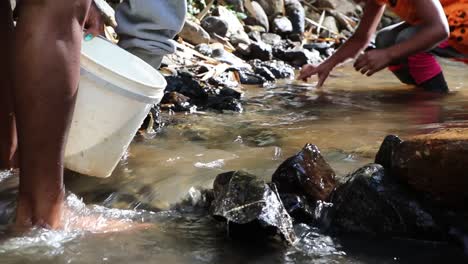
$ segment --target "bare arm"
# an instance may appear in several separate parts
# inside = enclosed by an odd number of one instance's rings
[[[421,21],[420,27],[422,28],[411,38],[387,49],[393,59],[402,58],[420,51],[428,50],[438,43],[449,37],[449,26],[442,6],[438,0],[413,0],[415,7],[419,12],[416,14]]]
[[[334,68],[337,64],[341,63],[350,58],[353,58],[361,52],[365,48],[366,48],[376,30],[385,9],[385,5],[380,5],[374,2],[369,1],[366,5],[363,12],[363,16],[359,25],[355,32],[343,45],[340,49],[324,62],[333,66]]]
[[[355,33],[344,43],[342,47],[329,58],[318,66],[308,65],[304,66],[298,78],[304,80],[317,73],[319,78],[318,87],[322,86],[328,76],[330,71],[337,65],[350,58],[354,58],[358,54],[368,45],[373,34],[374,34],[385,9],[385,5],[380,5],[374,2],[369,1],[364,8],[364,13],[360,23]]]
[[[449,29],[447,20],[446,20],[443,8],[438,0],[414,0],[414,4],[417,11],[417,17],[421,22],[419,25],[420,29],[414,36],[407,40],[385,49],[369,51],[359,57],[355,63],[355,68],[362,73],[370,76],[387,66],[393,61],[403,58],[415,53],[431,49],[433,47],[439,42],[447,38],[449,34]]]

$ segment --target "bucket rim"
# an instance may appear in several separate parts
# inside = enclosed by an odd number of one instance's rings
[[[90,45],[92,41],[98,41],[107,45],[111,47],[120,49],[120,51],[132,57],[132,58],[140,63],[152,73],[161,85],[157,85],[134,78],[128,74],[124,74],[109,67],[98,61],[88,54],[85,53],[82,45],[81,55],[87,59],[85,60],[81,59],[80,61],[82,62],[81,67],[94,74],[94,70],[90,69],[96,67],[100,67],[99,71],[100,70],[104,70],[111,73],[124,80],[136,83],[145,87],[152,90],[164,90],[167,85],[167,83],[165,79],[161,73],[153,67],[140,58],[134,55],[101,36],[98,36],[89,41]],[[86,65],[86,61],[91,62],[96,65]]]

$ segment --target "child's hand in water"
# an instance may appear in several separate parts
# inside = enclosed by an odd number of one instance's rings
[[[391,55],[387,50],[383,49],[376,49],[364,53],[360,55],[357,59],[354,64],[355,69],[365,75],[370,76],[379,71],[383,69],[391,63],[392,59]]]
[[[317,74],[318,78],[318,82],[317,87],[320,88],[323,84],[329,75],[333,67],[328,67],[327,64],[323,63],[315,67],[314,65],[308,64],[303,66],[297,79],[305,81],[311,76]]]

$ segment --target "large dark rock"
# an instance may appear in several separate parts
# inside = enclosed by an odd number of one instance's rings
[[[431,199],[438,204],[454,208],[468,209],[468,172],[467,168],[468,154],[468,129],[445,129],[429,134],[412,137],[399,143],[394,140],[389,141],[388,137],[377,156],[377,161],[388,167],[393,175],[408,184],[414,189],[425,194],[428,194]],[[390,145],[392,150],[388,150]],[[391,155],[391,159],[387,158]]]
[[[335,173],[328,163],[324,159],[319,149],[315,145],[307,144],[301,151],[294,156],[289,158],[281,164],[272,177],[272,182],[276,184],[280,193],[284,194],[288,193],[295,194],[306,197],[308,201],[312,204],[319,200],[328,201],[331,193],[334,189],[336,184]]]
[[[201,21],[201,25],[208,33],[212,34],[214,33],[222,37],[226,37],[228,30],[228,23],[223,19],[219,17],[209,16],[207,17],[206,17]]]
[[[218,175],[214,182],[214,199],[212,207],[214,217],[228,224],[227,229],[231,237],[235,237],[244,238],[250,240],[256,240],[264,236],[273,235],[279,233],[291,244],[296,240],[293,228],[292,220],[286,211],[282,203],[278,193],[274,185],[270,185],[253,175],[239,171],[234,172],[229,172]]]
[[[301,34],[303,34],[305,29],[305,11],[302,5],[299,0],[285,0],[285,8],[287,17],[288,17],[292,24],[292,33]]]
[[[339,186],[333,194],[332,202],[334,205],[331,214],[331,222],[330,227],[335,231],[339,233],[362,233],[372,235],[379,235],[393,237],[402,237],[420,239],[438,240],[443,238],[443,233],[430,214],[426,211],[422,207],[409,190],[399,183],[392,177],[386,174],[384,168],[377,164],[370,164],[359,169],[347,177],[345,183]]]
[[[203,101],[207,99],[209,94],[207,90],[202,84],[194,79],[194,76],[189,73],[182,72],[175,76],[166,76],[167,85],[165,91],[170,93],[171,92],[177,92],[195,100]]]

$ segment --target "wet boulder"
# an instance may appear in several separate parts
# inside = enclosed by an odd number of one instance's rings
[[[392,161],[394,152],[397,148],[403,141],[397,136],[393,135],[390,135],[386,137],[381,145],[379,150],[376,155],[375,159],[375,163],[378,164],[382,165],[385,169],[390,170],[392,167]]]
[[[385,169],[381,165],[375,164],[369,164],[359,169],[345,178],[346,182],[338,187],[333,194],[332,203],[333,203],[332,212],[328,215],[331,217],[330,226],[333,231],[340,233],[357,233],[393,237],[402,237],[420,239],[439,240],[444,237],[442,230],[436,223],[431,214],[424,209],[414,196],[414,194],[403,185],[399,183],[392,177],[385,173]]]
[[[300,152],[284,161],[272,176],[272,182],[276,184],[281,195],[282,194],[294,194],[306,197],[307,200],[312,204],[319,200],[328,201],[331,193],[334,189],[336,184],[335,173],[328,163],[326,162],[317,146],[308,143]]]
[[[293,243],[296,239],[291,218],[286,211],[282,203],[278,193],[274,185],[269,184],[255,176],[241,171],[234,171],[221,174],[217,176],[214,182],[214,200],[212,206],[213,216],[217,219],[226,222],[229,235],[234,238],[242,238],[250,240],[255,240],[277,234],[281,234],[284,239],[289,243]]]
[[[390,162],[386,159],[382,158],[383,154],[377,156],[377,161],[382,163],[390,169],[392,175],[410,185],[413,189],[428,195],[435,203],[453,208],[467,209],[468,193],[468,172],[467,168],[468,152],[468,129],[453,129],[441,130],[428,134],[411,137],[401,142],[389,143],[385,141],[379,153],[387,153],[386,156],[391,156]],[[391,150],[385,150],[390,145]]]

